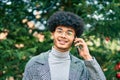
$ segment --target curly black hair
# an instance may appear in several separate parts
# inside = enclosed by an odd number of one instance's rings
[[[75,30],[76,34],[77,37],[81,36],[82,32],[83,34],[84,26],[84,22],[81,17],[71,12],[62,11],[58,11],[52,15],[48,20],[47,23],[48,29],[52,32],[54,32],[56,28],[56,27],[60,26],[71,27]]]

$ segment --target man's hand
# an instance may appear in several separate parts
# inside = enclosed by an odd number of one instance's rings
[[[92,58],[92,56],[90,55],[88,47],[85,41],[81,38],[75,38],[74,42],[76,47],[78,47],[78,51],[80,56],[84,58],[86,60],[91,60]]]

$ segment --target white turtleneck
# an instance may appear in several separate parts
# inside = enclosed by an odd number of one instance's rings
[[[69,76],[70,62],[70,58],[69,51],[65,52],[62,52],[58,51],[54,48],[52,48],[52,50],[49,55],[49,60],[48,58],[49,62],[51,76],[51,80],[69,80]]]

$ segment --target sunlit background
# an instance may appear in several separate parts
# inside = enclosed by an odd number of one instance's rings
[[[33,56],[40,54],[40,53],[48,50],[51,49],[52,43],[52,38],[49,31],[47,30],[47,26],[46,24],[49,17],[55,12],[60,10],[73,12],[77,14],[83,18],[85,22],[85,30],[82,36],[81,37],[85,39],[89,47],[90,51],[90,53],[94,56],[95,56],[103,70],[107,79],[108,80],[119,80],[120,78],[120,0],[0,0],[0,80],[21,80],[23,75],[24,69],[27,61]],[[72,55],[78,56],[76,52],[76,49],[73,47],[70,51],[74,54]]]

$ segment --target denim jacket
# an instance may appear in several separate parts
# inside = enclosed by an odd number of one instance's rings
[[[95,59],[94,57],[93,60],[88,61],[84,61],[79,59],[76,57],[72,55],[70,55],[71,62],[70,65],[69,80],[106,80],[105,76],[104,76],[103,72],[100,67],[96,60]],[[23,79],[21,80],[51,80],[50,70],[48,62],[48,56],[50,52],[50,49],[49,51],[42,53],[41,54],[36,56],[32,58],[31,59],[27,64],[25,68],[25,73],[24,71]]]

